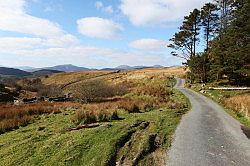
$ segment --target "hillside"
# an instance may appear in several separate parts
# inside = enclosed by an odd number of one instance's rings
[[[18,69],[4,67],[0,67],[0,75],[9,76],[21,77],[33,75],[31,73]]]
[[[55,70],[43,69],[41,70],[40,70],[32,72],[33,75],[36,76],[42,76],[49,75],[57,73],[62,73],[62,71]]]
[[[66,89],[70,89],[70,87],[90,79],[101,78],[111,81],[119,82],[125,80],[139,79],[147,77],[151,77],[155,75],[156,74],[168,76],[176,75],[175,76],[183,77],[184,74],[185,76],[185,72],[183,67],[174,67],[172,68],[147,68],[138,70],[134,69],[128,70],[123,70],[117,73],[117,70],[113,70],[93,71],[86,71],[67,73],[62,73],[54,74],[47,78],[42,78],[42,82],[47,85],[55,84],[62,87],[62,86],[69,85]]]
[[[69,102],[59,103],[49,103],[43,102],[16,106],[8,105],[2,105],[0,108],[0,145],[1,149],[0,154],[1,160],[0,165],[36,165],[41,162],[45,165],[114,165],[117,163],[123,163],[127,165],[161,165],[164,161],[164,155],[167,148],[169,148],[172,136],[182,116],[188,109],[188,103],[185,97],[180,93],[172,89],[173,79],[169,77],[173,75],[180,76],[184,74],[183,68],[170,68],[168,69],[152,69],[117,71],[87,71],[71,73],[61,73],[53,74],[48,77],[43,77],[41,82],[58,87],[68,84],[64,91],[73,91],[74,97],[79,98],[73,103]],[[18,119],[12,115],[19,113]]]
[[[29,69],[26,71],[33,72],[41,70],[52,70],[64,72],[76,72],[81,71],[92,70],[84,67],[80,67],[70,64],[65,64],[63,65],[59,65],[50,67],[34,68]]]

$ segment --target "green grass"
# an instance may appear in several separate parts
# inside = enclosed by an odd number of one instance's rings
[[[42,115],[37,118],[35,122],[25,127],[20,127],[19,129],[9,132],[0,135],[0,164],[5,166],[12,165],[29,166],[36,165],[82,165],[86,166],[91,165],[114,165],[122,155],[126,157],[126,162],[131,162],[133,157],[137,157],[136,161],[138,165],[146,165],[159,162],[154,153],[164,152],[170,145],[171,141],[171,137],[175,130],[183,114],[188,110],[186,98],[176,90],[172,98],[179,98],[177,99],[186,105],[181,109],[169,109],[163,108],[142,113],[127,113],[119,111],[119,117],[123,119],[100,124],[112,124],[89,129],[83,129],[76,131],[67,131],[67,129],[74,126],[71,121],[71,119],[75,111],[73,110],[63,112],[59,114]],[[46,127],[42,130],[38,128]],[[129,142],[131,142],[129,148],[128,147]],[[152,143],[152,140],[157,141]],[[155,146],[156,143],[160,145]]]
[[[249,127],[250,127],[250,120],[249,120],[237,110],[231,108],[225,105],[223,101],[227,98],[238,95],[250,95],[250,91],[234,90],[235,91],[217,90],[211,90],[205,89],[206,93],[202,94],[212,99],[221,105],[227,113],[244,125],[244,126]],[[201,87],[199,84],[195,84],[195,85],[192,89],[198,92]],[[208,84],[207,86],[209,86]]]

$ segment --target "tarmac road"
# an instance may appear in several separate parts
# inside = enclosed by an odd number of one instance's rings
[[[170,149],[167,153],[166,165],[171,166],[242,166],[250,166],[250,141],[244,133],[243,133],[241,124],[225,112],[222,107],[221,107],[210,99],[189,89],[184,88],[184,80],[177,78],[177,82],[175,88],[181,91],[184,95],[188,97],[192,106],[192,110],[183,117],[181,122],[176,131],[172,145]]]

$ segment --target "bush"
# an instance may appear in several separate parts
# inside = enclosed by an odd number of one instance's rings
[[[87,81],[79,85],[73,90],[74,96],[76,99],[81,101],[86,102],[101,101],[107,98],[118,96],[121,96],[127,93],[127,88],[125,85],[121,84],[112,84],[99,79],[100,80],[95,80]]]
[[[45,88],[43,84],[42,83],[41,79],[40,78],[36,78],[34,79],[23,79],[20,84],[21,84],[23,90],[25,90],[33,92],[38,92],[39,89],[41,89]]]
[[[48,85],[50,86],[44,86],[43,88],[39,89],[38,90],[38,96],[43,97],[43,96],[48,97],[62,97],[64,95],[63,91],[60,87],[52,85]]]

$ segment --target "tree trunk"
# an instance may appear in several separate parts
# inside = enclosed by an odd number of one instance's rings
[[[208,48],[209,48],[209,33],[210,33],[210,16],[208,16],[208,22],[207,22],[207,30],[206,29],[207,33],[206,33],[206,51],[208,51]],[[210,11],[209,11],[210,12]],[[210,14],[210,13],[209,14]]]
[[[194,42],[193,48],[194,46],[193,53],[195,57],[196,51],[196,40],[197,28],[197,24],[195,20],[194,27],[194,40],[193,38]]]

